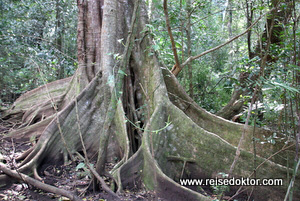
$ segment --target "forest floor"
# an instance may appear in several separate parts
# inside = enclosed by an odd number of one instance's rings
[[[40,175],[45,183],[76,193],[82,200],[91,201],[97,200],[98,201],[111,201],[115,200],[138,201],[146,200],[161,201],[165,200],[156,196],[154,192],[143,189],[127,191],[127,190],[120,194],[118,199],[113,198],[112,196],[104,192],[93,192],[90,187],[90,176],[84,164],[79,162],[71,163],[67,165],[41,167]],[[19,182],[8,184],[7,186],[0,188],[0,200],[15,201],[51,201],[55,200],[60,201],[65,201],[69,200],[68,198],[53,194],[53,193],[46,192],[20,181]],[[16,163],[15,159],[23,152],[33,145],[31,142],[17,142],[4,140],[3,137],[10,129],[0,120],[0,161],[4,163],[9,167],[13,169],[16,167]],[[107,168],[109,169],[114,165],[108,163]],[[108,178],[103,178],[108,182]]]
[[[165,199],[158,197],[155,192],[146,190],[146,188],[138,186],[139,188],[128,190],[125,189],[122,194],[121,193],[117,199],[103,191],[93,193],[91,181],[91,176],[87,168],[82,161],[78,160],[75,162],[70,162],[66,165],[55,165],[47,164],[39,168],[39,175],[42,179],[44,183],[72,192],[79,196],[84,201],[154,201],[165,201]],[[21,181],[13,181],[13,178],[11,183],[4,186],[0,183],[0,201],[54,201],[52,200],[61,201],[68,201],[68,198],[41,190],[34,187]],[[21,125],[12,124],[4,121],[0,117],[0,161],[12,169],[16,169],[17,165],[16,160],[21,154],[30,148],[37,139],[32,139],[31,141],[23,142],[15,141],[12,139],[3,139],[5,135]],[[212,191],[211,187],[202,188],[200,192],[195,186],[191,186],[190,188],[199,192],[206,196],[210,196],[213,200],[218,198]],[[223,200],[227,200],[236,192],[234,191],[223,196]],[[110,171],[115,164],[109,163],[106,166],[106,172]],[[240,195],[238,200],[241,201],[248,200],[247,195]],[[111,179],[107,177],[103,177],[103,178],[109,187]],[[3,174],[0,170],[0,175]]]

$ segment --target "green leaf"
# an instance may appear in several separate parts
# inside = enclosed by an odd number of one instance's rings
[[[153,49],[156,51],[160,50],[159,49],[159,45],[152,45]]]
[[[271,81],[270,83],[271,85],[285,89],[288,91],[298,93],[300,93],[300,91],[297,89],[293,87],[286,85],[288,84],[283,83],[273,82]]]
[[[176,46],[175,44],[176,48],[181,49],[182,47],[182,45],[180,43],[176,42]]]
[[[148,30],[152,30],[153,31],[154,30],[154,26],[150,24],[146,24],[146,27],[150,29]]]
[[[80,163],[76,166],[76,171],[80,170],[78,169],[83,169],[85,167],[85,163],[82,162]]]
[[[266,8],[263,6],[258,6],[257,8],[260,10],[264,10]]]
[[[119,69],[118,72],[119,74],[127,76],[127,75],[123,70]]]
[[[26,198],[26,196],[22,195],[18,195],[18,199],[21,200],[27,199]]]

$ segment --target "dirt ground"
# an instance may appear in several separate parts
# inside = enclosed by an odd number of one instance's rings
[[[97,200],[98,201],[124,200],[129,201],[140,201],[144,200],[163,201],[163,199],[157,197],[154,192],[148,191],[144,189],[134,190],[129,191],[125,189],[118,199],[115,199],[110,195],[104,192],[93,192],[90,184],[91,176],[83,162],[78,161],[73,163],[71,162],[67,165],[59,165],[55,166],[51,165],[43,167],[39,173],[43,180],[43,182],[69,191],[74,192],[82,198],[82,200],[91,201]],[[68,198],[53,194],[54,193],[45,192],[23,182],[15,182],[10,185],[0,188],[0,200],[15,201],[51,201],[55,200],[60,201],[65,201],[69,200]],[[0,161],[4,163],[11,168],[17,167],[15,159],[23,152],[33,145],[31,142],[18,142],[3,140],[4,134],[8,132],[11,126],[9,123],[0,120]],[[109,170],[115,164],[108,164],[106,168]],[[109,186],[110,179],[104,177]]]

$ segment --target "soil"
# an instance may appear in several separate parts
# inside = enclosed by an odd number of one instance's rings
[[[46,183],[69,191],[79,195],[82,200],[91,201],[95,200],[100,201],[113,201],[115,200],[138,201],[146,200],[161,201],[165,200],[156,196],[154,192],[145,190],[145,188],[133,190],[126,190],[116,199],[109,194],[100,190],[99,192],[93,192],[90,181],[92,180],[88,170],[84,164],[78,160],[78,161],[64,165],[49,165],[40,168],[41,170],[39,173],[44,183]],[[17,201],[51,201],[55,200],[60,201],[65,201],[69,200],[68,198],[53,194],[54,193],[45,192],[32,186],[20,181],[0,188],[0,200]],[[2,162],[12,169],[17,168],[16,158],[33,145],[31,142],[17,142],[4,140],[3,137],[9,131],[11,127],[7,122],[0,121],[0,161]],[[103,177],[109,186],[111,181],[108,177]],[[106,170],[108,170],[112,168],[114,164],[107,164]]]

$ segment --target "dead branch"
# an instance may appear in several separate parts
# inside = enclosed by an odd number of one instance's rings
[[[45,191],[60,195],[67,197],[71,200],[76,201],[81,201],[81,199],[79,197],[72,193],[63,189],[58,188],[41,182],[28,176],[28,175],[22,173],[18,173],[16,170],[12,170],[6,167],[6,165],[1,162],[0,163],[0,168],[5,174],[9,176],[25,182],[29,184]]]
[[[77,156],[84,161],[85,161],[85,166],[86,164],[88,168],[91,172],[96,178],[100,183],[104,191],[105,191],[114,197],[118,198],[118,195],[111,190],[106,184],[105,182],[97,172],[90,164],[91,163],[87,163],[87,161],[80,153],[76,152]]]

